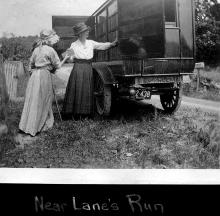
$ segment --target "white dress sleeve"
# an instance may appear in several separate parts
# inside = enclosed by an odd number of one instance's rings
[[[110,48],[111,47],[111,43],[110,42],[106,42],[104,43],[98,42],[91,40],[93,47],[93,49],[100,50],[105,50]]]

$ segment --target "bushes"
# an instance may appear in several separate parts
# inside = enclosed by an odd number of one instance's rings
[[[210,8],[214,8],[218,9],[218,5],[216,1],[214,0],[196,0],[196,49],[197,47],[196,56],[196,60],[199,61],[203,61],[208,64],[213,64],[217,63],[218,59],[217,58],[217,42],[219,38],[218,29],[216,25],[215,18],[213,13],[213,9]]]
[[[27,37],[17,37],[5,38],[7,37],[0,38],[0,42],[2,45],[2,51],[1,49],[4,59],[26,61],[28,60],[31,54],[32,45],[35,40],[36,40],[37,36],[29,36]]]
[[[203,61],[208,64],[214,64],[216,63],[218,59],[216,58],[217,56],[217,47],[216,45],[217,37],[215,29],[212,29],[213,25],[209,24],[201,23],[197,25],[196,30],[197,37],[196,38],[197,51],[196,54],[196,59],[198,62]]]

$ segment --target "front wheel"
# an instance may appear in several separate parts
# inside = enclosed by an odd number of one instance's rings
[[[172,114],[178,110],[180,106],[182,98],[182,86],[180,86],[180,88],[175,90],[171,90],[168,92],[162,95],[160,95],[160,98],[161,104],[164,109],[166,113],[171,114]]]
[[[111,86],[105,85],[102,79],[98,73],[94,73],[94,96],[95,108],[97,113],[102,116],[109,116],[111,111],[112,94],[111,90]]]

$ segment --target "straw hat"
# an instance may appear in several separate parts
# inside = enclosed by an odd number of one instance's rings
[[[90,28],[89,26],[88,26],[84,23],[79,23],[74,26],[73,27],[74,35],[77,36],[81,33],[86,31],[91,29]]]

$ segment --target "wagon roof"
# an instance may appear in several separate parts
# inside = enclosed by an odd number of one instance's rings
[[[91,16],[93,16],[97,14],[97,12],[98,12],[102,9],[107,5],[109,4],[107,3],[109,3],[114,0],[109,0],[105,1]]]

